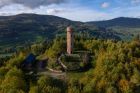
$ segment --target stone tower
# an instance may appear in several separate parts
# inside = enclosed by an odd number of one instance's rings
[[[67,27],[67,52],[68,54],[72,54],[73,48],[73,37],[74,39],[73,35],[73,31],[72,27]]]

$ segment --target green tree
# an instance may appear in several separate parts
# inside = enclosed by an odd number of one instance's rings
[[[20,70],[15,67],[14,68],[9,70],[5,76],[5,79],[3,80],[1,85],[0,86],[0,90],[5,93],[8,93],[10,90],[11,92],[12,93],[15,91],[26,91],[26,86],[25,82],[23,78],[23,74],[21,70]]]

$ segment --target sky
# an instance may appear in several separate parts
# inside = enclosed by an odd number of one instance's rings
[[[24,13],[33,13],[45,15],[53,15],[65,18],[76,21],[84,21],[82,22],[91,21],[95,21],[112,19],[118,17],[133,17],[140,18],[140,0],[0,0],[0,15],[5,16],[14,15]]]

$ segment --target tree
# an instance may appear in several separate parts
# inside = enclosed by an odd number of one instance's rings
[[[11,92],[12,93],[14,91],[26,91],[26,86],[25,82],[23,78],[23,74],[21,70],[20,70],[15,67],[14,68],[9,70],[5,76],[5,79],[3,80],[1,85],[0,86],[1,91],[3,91],[5,93],[9,92],[10,90]]]
[[[31,86],[29,93],[39,93],[39,91],[38,86],[33,86],[32,88]]]

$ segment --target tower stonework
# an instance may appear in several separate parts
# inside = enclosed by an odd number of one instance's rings
[[[72,27],[67,27],[67,52],[68,54],[72,54],[73,48],[73,41],[74,43],[73,38],[74,38],[73,35],[73,31]]]

